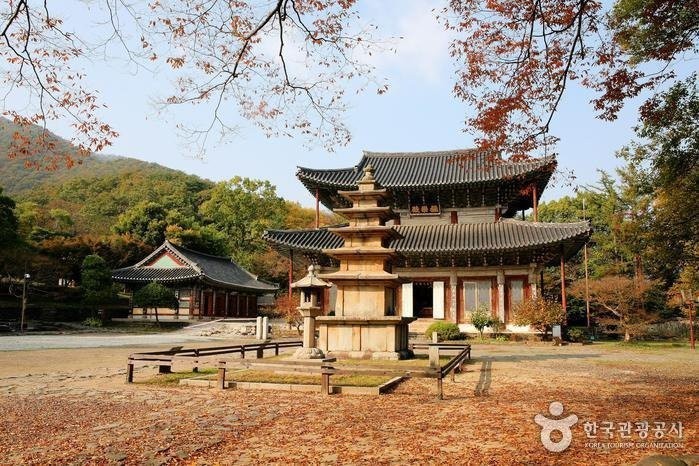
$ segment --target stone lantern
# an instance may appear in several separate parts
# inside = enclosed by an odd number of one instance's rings
[[[324,357],[324,353],[316,347],[315,330],[315,319],[322,314],[322,305],[324,289],[332,286],[331,284],[317,277],[316,273],[319,268],[311,264],[308,269],[308,273],[304,278],[290,285],[294,288],[301,290],[300,304],[297,309],[303,317],[303,347],[298,349],[295,353],[294,357],[298,359],[319,359]]]

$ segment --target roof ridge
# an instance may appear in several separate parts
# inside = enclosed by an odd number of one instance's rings
[[[187,252],[191,252],[199,255],[215,259],[218,259],[231,262],[234,262],[231,257],[225,256],[220,256],[198,251],[179,245],[173,243],[168,241],[168,243],[176,249],[183,250]]]
[[[297,166],[297,173],[303,170],[317,172],[330,172],[351,171],[355,171],[359,170],[358,165],[355,165],[350,167],[334,168],[313,168],[307,167]]]
[[[522,224],[526,224],[536,226],[550,226],[550,225],[562,227],[571,226],[580,226],[584,225],[591,226],[590,221],[586,220],[581,220],[574,222],[534,222],[530,221],[511,218],[502,218],[498,221],[502,223]]]
[[[476,148],[466,148],[464,149],[453,149],[449,150],[427,151],[403,152],[383,152],[363,150],[363,156],[368,157],[382,158],[399,157],[403,157],[407,158],[414,157],[439,157],[454,156],[460,153],[470,153],[474,152],[479,153],[483,151]]]

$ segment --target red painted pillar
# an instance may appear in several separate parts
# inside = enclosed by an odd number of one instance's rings
[[[315,193],[315,209],[316,207],[315,216],[315,228],[318,229],[320,224],[319,200],[319,190],[320,189],[316,188]]]
[[[293,282],[293,250],[290,249],[289,256],[289,260],[288,279],[289,283],[288,290],[289,302],[291,302],[292,294],[292,290],[291,285]]]
[[[565,283],[565,262],[564,253],[562,247],[561,254],[560,270],[561,280],[561,302],[564,312],[567,312],[566,292]]]

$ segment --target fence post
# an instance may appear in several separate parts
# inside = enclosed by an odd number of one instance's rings
[[[198,373],[198,365],[199,349],[195,349],[194,352],[194,366],[192,370],[193,373]]]
[[[279,343],[275,343],[275,356],[278,356],[279,354]]]
[[[430,344],[429,347],[428,351],[429,357],[429,366],[432,368],[439,368],[440,364],[439,359],[439,346],[435,344]]]
[[[437,395],[437,399],[442,400],[443,400],[443,382],[441,374],[441,372],[439,372],[437,376],[437,389],[438,393]]]
[[[226,366],[226,362],[222,359],[220,362],[219,360],[218,377],[218,384],[217,384],[219,389],[225,389],[225,384]]]
[[[325,395],[331,395],[330,376],[332,367],[328,364],[321,364],[321,393]]]
[[[127,383],[132,383],[133,381],[134,364],[133,363],[130,359],[127,365],[126,382]]]
[[[321,393],[325,395],[329,395],[330,393],[330,374],[325,372],[322,373],[321,380]]]

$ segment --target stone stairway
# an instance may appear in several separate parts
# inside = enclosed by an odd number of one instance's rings
[[[420,318],[415,321],[409,324],[409,338],[414,339],[418,338],[420,339],[424,339],[424,333],[430,325],[436,321],[435,319],[427,318]]]

